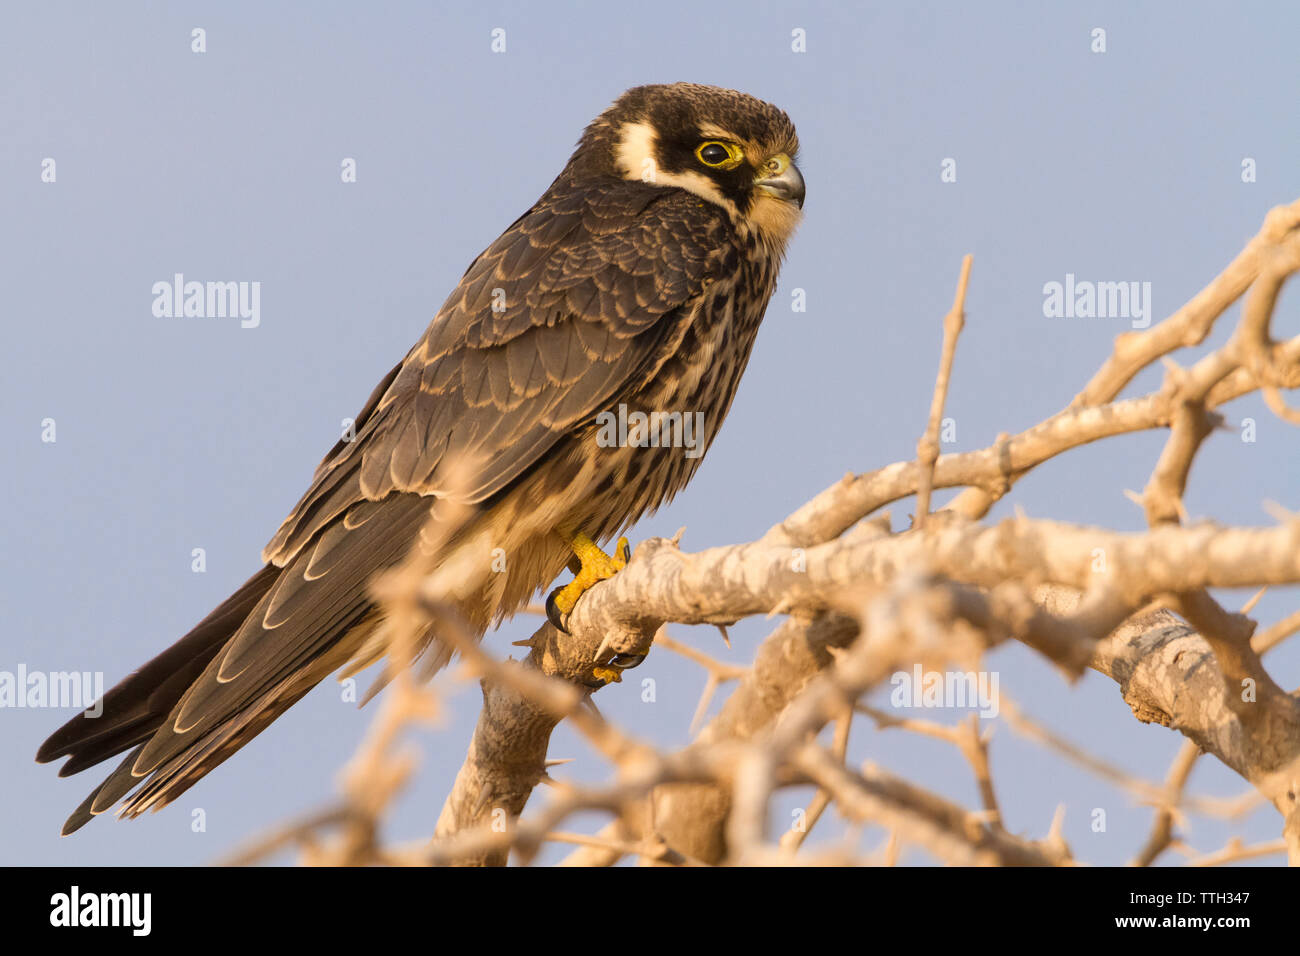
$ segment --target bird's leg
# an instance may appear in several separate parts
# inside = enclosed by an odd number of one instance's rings
[[[613,556],[608,555],[590,538],[584,533],[562,526],[557,531],[572,548],[573,556],[568,566],[576,572],[574,580],[549,594],[546,604],[548,620],[559,629],[567,633],[565,622],[581,595],[597,583],[612,577],[625,566],[630,558],[630,549],[628,539],[622,536],[618,541]]]

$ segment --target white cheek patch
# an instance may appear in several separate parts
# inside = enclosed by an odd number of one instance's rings
[[[619,141],[615,151],[616,165],[625,178],[665,186],[681,188],[725,208],[734,216],[737,212],[735,205],[721,193],[711,179],[701,173],[694,171],[668,172],[659,168],[656,158],[657,146],[656,133],[650,124],[642,122],[625,123],[621,128]]]
[[[642,122],[624,123],[620,130],[620,137],[616,150],[615,161],[624,178],[656,183],[658,179],[657,163],[655,158],[657,141],[654,129],[650,124]]]

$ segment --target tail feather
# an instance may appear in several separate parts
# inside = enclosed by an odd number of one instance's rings
[[[181,640],[114,687],[102,698],[99,717],[79,714],[54,733],[40,748],[36,758],[44,763],[67,755],[63,774],[73,773],[130,750],[129,755],[69,817],[63,832],[70,833],[123,800],[119,815],[131,816],[166,805],[241,748],[328,675],[343,666],[364,643],[375,613],[368,585],[375,572],[400,562],[429,514],[432,501],[415,495],[395,494],[381,502],[359,501],[282,566],[266,565]]]
[[[157,810],[173,801],[258,735],[306,694],[338,664],[336,659],[317,667],[267,694],[256,706],[246,709],[238,717],[219,726],[185,750],[148,772],[148,780],[126,800],[120,812],[124,817],[136,817],[150,809]],[[141,778],[142,774],[129,768],[127,787],[107,805],[110,806]]]
[[[130,773],[130,768],[140,749],[139,747],[124,759],[112,774],[94,788],[63,824],[61,835],[66,836],[78,830],[96,816],[109,808],[129,790],[134,778]]]
[[[102,699],[102,713],[94,718],[83,711],[59,728],[40,746],[35,759],[43,764],[71,754],[72,758],[59,772],[63,777],[108,759],[147,739],[162,723],[169,712],[274,583],[281,569],[267,564],[175,644],[110,689]]]
[[[65,778],[102,762],[149,739],[158,726],[158,718],[147,714],[117,725],[108,732],[88,737],[78,743],[76,752],[59,768],[58,775]]]

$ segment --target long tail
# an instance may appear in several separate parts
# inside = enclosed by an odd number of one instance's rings
[[[121,814],[132,816],[166,805],[256,736],[289,707],[362,648],[377,614],[368,586],[375,574],[400,562],[429,515],[431,499],[396,493],[380,501],[359,501],[331,521],[282,566],[268,564],[176,644],[110,690],[104,697],[101,716],[78,715],[53,734],[36,754],[41,762],[71,756],[60,775],[72,774],[129,750],[124,760],[66,821],[62,832],[71,833],[124,798]]]
[[[101,713],[96,718],[81,712],[58,729],[40,746],[35,759],[43,764],[71,755],[58,774],[67,777],[150,740],[177,703],[272,587],[282,569],[267,564],[175,644],[118,683],[103,696]],[[62,833],[72,833],[93,817],[91,807],[106,786],[106,780],[68,820]]]

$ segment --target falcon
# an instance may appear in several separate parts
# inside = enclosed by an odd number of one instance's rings
[[[120,802],[119,816],[133,817],[174,800],[333,672],[354,673],[391,653],[382,608],[369,586],[375,577],[416,553],[446,578],[445,598],[477,635],[520,609],[569,565],[576,577],[547,598],[548,616],[561,628],[584,590],[616,573],[629,559],[625,537],[609,556],[599,546],[674,497],[691,478],[704,456],[666,442],[611,440],[601,419],[663,422],[684,414],[703,424],[702,447],[706,452],[731,404],[805,199],[794,126],[782,110],[738,91],[679,83],[631,88],[587,127],[568,163],[538,201],[475,259],[414,347],[378,385],[355,420],[355,435],[336,443],[317,468],[310,486],[263,551],[264,566],[184,637],[105,693],[100,717],[79,714],[54,733],[37,752],[41,763],[67,756],[59,775],[71,775],[122,753],[126,757],[64,823],[66,835]],[[437,670],[451,654],[430,632],[420,640],[426,674]],[[611,659],[595,670],[602,682],[640,661]]]

